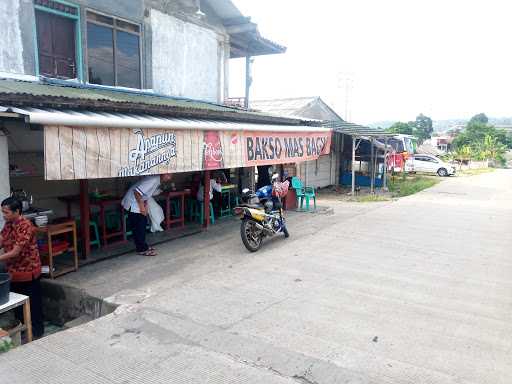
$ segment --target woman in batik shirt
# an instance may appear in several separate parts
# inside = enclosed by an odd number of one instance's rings
[[[29,220],[22,216],[22,205],[20,201],[14,198],[7,198],[1,204],[2,213],[5,220],[5,224],[0,236],[0,248],[4,248],[4,252],[0,257],[0,262],[4,262],[11,277],[11,291],[28,296],[30,300],[31,313],[33,336],[37,338],[42,336],[44,332],[44,328],[42,310],[42,295],[40,282],[41,270],[41,264],[35,234],[35,228]],[[22,309],[17,307],[16,316],[19,320],[23,320]]]

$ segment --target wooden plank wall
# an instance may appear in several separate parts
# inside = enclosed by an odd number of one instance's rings
[[[108,178],[117,177],[120,168],[134,165],[129,163],[129,151],[137,147],[137,136],[132,129],[122,128],[50,126],[45,126],[45,179],[50,180],[62,180],[85,179]],[[161,164],[151,169],[147,174],[158,174],[171,172],[183,172],[198,171],[203,169],[203,154],[204,132],[197,130],[179,130],[173,131],[176,136],[176,157],[172,158],[169,164]],[[243,144],[243,137],[242,132],[226,132],[220,131],[220,136],[223,152],[225,168],[244,167]],[[144,133],[146,137],[167,132],[162,129],[145,129]]]

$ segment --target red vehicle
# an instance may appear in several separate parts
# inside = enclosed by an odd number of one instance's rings
[[[415,153],[416,147],[416,137],[409,135],[404,135],[400,134],[388,139],[388,144],[391,148],[391,150],[388,154],[386,160],[386,165],[388,171],[400,172],[404,170],[404,165],[407,172],[407,159]]]

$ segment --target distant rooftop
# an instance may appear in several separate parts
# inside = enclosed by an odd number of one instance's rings
[[[255,100],[251,101],[250,106],[252,110],[268,113],[278,116],[284,116],[296,118],[305,118],[321,120],[330,120],[343,121],[343,119],[326,103],[318,96],[311,96],[309,97],[301,97],[287,98],[271,99]]]

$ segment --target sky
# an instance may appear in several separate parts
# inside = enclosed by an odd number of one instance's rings
[[[421,112],[435,120],[470,117],[481,112],[493,117],[511,116],[512,70],[512,30],[510,26],[512,2],[505,0],[314,0],[233,0],[234,4],[257,25],[263,36],[287,47],[286,54],[255,57],[253,69],[252,99],[311,96],[320,96],[333,107],[346,120],[364,124],[381,121],[411,121]],[[244,96],[244,60],[230,60],[230,97]]]

